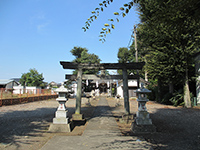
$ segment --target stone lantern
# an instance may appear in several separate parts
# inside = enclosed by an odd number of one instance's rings
[[[58,101],[59,105],[56,112],[55,113],[55,118],[53,118],[53,124],[51,124],[49,130],[52,132],[69,132],[71,131],[70,128],[67,116],[68,109],[67,111],[65,104],[68,99],[67,100],[66,96],[68,92],[68,90],[64,87],[63,83],[60,88],[56,89],[55,92],[58,92],[58,98],[55,100]]]
[[[136,92],[138,95],[138,100],[137,98],[138,104],[138,111],[136,113],[136,118],[134,122],[132,124],[132,128],[131,126],[132,131],[136,133],[140,132],[144,133],[142,132],[155,132],[155,128],[152,123],[152,121],[149,116],[149,114],[146,108],[146,104],[149,100],[147,98],[147,94],[151,92],[151,91],[145,88],[144,89],[144,85],[145,84],[141,83],[141,88],[136,90]]]

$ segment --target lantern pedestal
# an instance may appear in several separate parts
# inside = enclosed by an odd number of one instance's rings
[[[146,106],[146,102],[148,102],[148,99],[144,98],[141,98],[137,100],[138,102],[138,110],[136,114],[136,124],[139,125],[150,125],[152,124],[152,120],[149,118],[149,114],[147,110],[145,104]]]

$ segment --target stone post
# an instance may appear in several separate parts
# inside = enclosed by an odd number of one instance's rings
[[[58,101],[59,105],[55,114],[55,118],[53,118],[53,124],[50,125],[49,131],[52,132],[71,132],[70,126],[68,121],[67,114],[68,110],[66,108],[65,104],[68,99],[66,97],[67,92],[68,94],[68,90],[64,87],[63,83],[62,86],[60,88],[56,89],[55,93],[56,92],[58,92],[59,95],[57,99],[55,100]]]
[[[125,114],[130,114],[129,102],[129,98],[128,85],[128,80],[127,69],[125,68],[123,68],[122,72],[123,70],[123,90],[124,100]]]

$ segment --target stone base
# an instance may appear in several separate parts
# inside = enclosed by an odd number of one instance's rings
[[[55,117],[58,118],[63,118],[61,117],[67,118],[67,112],[69,111],[61,110],[57,110],[55,113]]]
[[[71,129],[70,124],[54,124],[52,123],[49,128],[49,132],[56,132],[60,133],[60,132],[64,133],[71,132]]]
[[[153,124],[143,125],[137,125],[136,122],[133,122],[131,126],[131,130],[133,133],[140,134],[148,133],[152,133],[156,132],[156,128]]]
[[[55,113],[55,118],[53,118],[53,124],[68,124],[67,112],[69,111],[61,110],[57,110]]]
[[[53,118],[53,124],[66,124],[64,125],[68,124],[68,118],[67,118],[61,117],[63,118]]]
[[[133,114],[125,114],[121,116],[123,117],[119,119],[120,123],[128,123],[126,124],[133,122],[134,116]]]
[[[149,113],[146,111],[138,111],[136,114],[136,124],[139,125],[152,125],[152,121],[149,116]]]
[[[84,115],[82,114],[72,114],[72,120],[75,121],[84,121],[85,119],[84,120]]]
[[[136,120],[135,120],[137,125],[152,125],[152,120],[148,118],[142,119],[144,118],[136,118]]]

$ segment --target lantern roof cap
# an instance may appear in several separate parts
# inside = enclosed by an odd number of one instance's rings
[[[68,89],[64,87],[64,83],[62,83],[60,87],[55,90],[57,92],[63,92],[67,93],[68,91]]]
[[[145,84],[141,83],[141,88],[137,89],[136,92],[137,93],[145,93],[143,94],[147,93],[151,93],[151,90],[149,90],[145,88],[144,89],[144,85]]]

